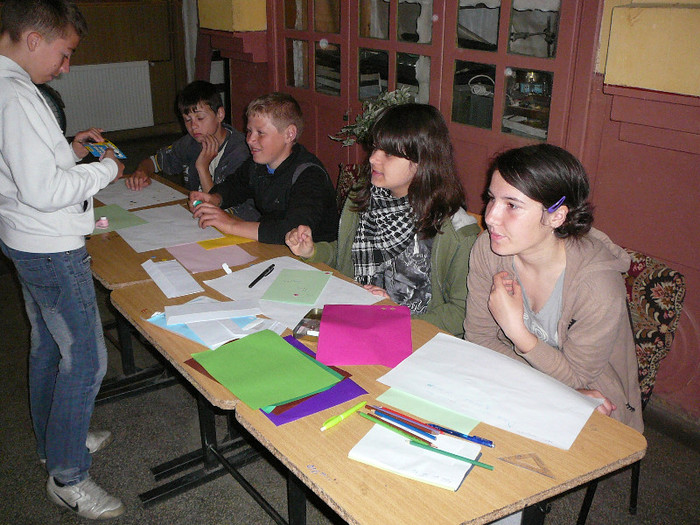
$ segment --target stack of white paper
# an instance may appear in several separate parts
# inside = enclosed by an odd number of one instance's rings
[[[411,445],[409,440],[394,432],[375,424],[370,430],[349,452],[348,458],[412,479],[454,491],[458,489],[467,474],[472,467],[472,464]],[[439,449],[474,460],[478,459],[480,455],[480,445],[442,434],[437,436],[435,444]]]
[[[194,293],[204,292],[204,290],[178,261],[174,260],[160,262],[156,263],[149,259],[142,264],[142,266],[153,280],[168,298],[177,297]]]
[[[223,302],[215,301],[217,302],[197,303],[190,302],[180,305],[165,306],[166,321],[168,325],[177,324],[228,319],[236,317],[255,316],[262,313],[256,301],[227,301]]]

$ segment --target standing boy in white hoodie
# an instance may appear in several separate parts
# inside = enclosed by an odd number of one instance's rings
[[[75,6],[66,0],[5,0],[0,17],[0,248],[14,263],[17,270],[31,327],[31,345],[29,357],[29,384],[31,413],[40,459],[45,460],[48,472],[47,493],[50,500],[87,518],[104,519],[120,515],[125,510],[122,502],[106,493],[88,475],[91,459],[88,447],[99,447],[109,434],[103,433],[95,444],[88,441],[88,430],[96,396],[106,371],[106,352],[90,268],[90,258],[85,247],[85,235],[90,234],[94,226],[92,196],[123,174],[124,167],[109,149],[100,162],[76,165],[88,153],[82,143],[103,140],[101,130],[94,128],[76,134],[73,144],[68,144],[53,114],[34,84],[42,84],[69,70],[71,56],[86,31],[85,20]]]

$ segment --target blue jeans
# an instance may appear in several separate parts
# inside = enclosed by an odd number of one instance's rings
[[[96,396],[106,371],[107,356],[90,268],[90,257],[84,247],[73,251],[41,254],[13,250],[0,241],[0,247],[5,255],[12,260],[17,270],[25,302],[26,311],[31,324],[31,345],[29,359],[29,385],[31,414],[40,458],[46,458],[47,471],[60,482],[71,485],[84,480],[88,474],[91,458],[85,443]]]

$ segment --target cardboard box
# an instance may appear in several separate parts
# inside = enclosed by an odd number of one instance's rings
[[[199,24],[201,28],[205,28],[232,32],[249,31],[259,31],[266,30],[266,0],[198,0]]]

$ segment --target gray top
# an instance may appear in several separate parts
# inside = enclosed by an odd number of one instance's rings
[[[523,296],[524,310],[523,317],[526,328],[544,342],[554,348],[559,349],[558,344],[558,332],[557,327],[562,314],[563,288],[565,269],[559,277],[551,294],[544,306],[539,311],[535,313],[530,306],[525,289],[523,287]]]

